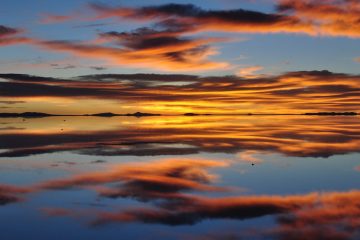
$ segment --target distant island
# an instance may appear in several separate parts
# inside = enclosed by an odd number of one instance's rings
[[[141,117],[152,116],[161,116],[161,114],[145,113],[139,112],[123,114],[117,114],[109,112],[104,112],[106,113],[87,114],[84,116],[91,116],[104,117],[108,117],[125,116]]]
[[[206,113],[204,114],[190,113],[185,113],[182,115],[187,116],[205,116],[214,115],[212,114]]]
[[[303,115],[310,115],[327,116],[340,116],[338,115],[353,116],[358,115],[358,113],[354,112],[316,112],[314,113],[306,113]]]
[[[29,118],[40,118],[44,117],[57,116],[55,115],[45,113],[37,112],[24,112],[22,113],[0,113],[0,117],[3,118],[12,118],[16,117]]]
[[[0,113],[0,118],[41,118],[48,117],[69,116],[85,116],[106,117],[110,117],[123,116],[136,117],[157,116],[161,116],[161,114],[144,113],[140,112],[131,113],[123,114],[118,114],[109,112],[92,114],[82,114],[78,115],[72,114],[51,114],[39,112],[25,112],[21,113]]]

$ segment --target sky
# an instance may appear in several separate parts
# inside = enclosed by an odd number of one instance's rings
[[[59,1],[2,0],[0,13],[0,112],[39,111],[53,113],[74,113],[113,112],[124,113],[138,111],[161,113],[180,113],[189,112],[212,113],[301,113],[311,111],[356,111],[359,105],[360,29],[360,3],[356,0],[239,0],[173,1],[154,0],[148,1],[117,1],[113,0],[92,2],[83,0]]]

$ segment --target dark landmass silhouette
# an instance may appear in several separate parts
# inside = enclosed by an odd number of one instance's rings
[[[108,117],[125,116],[132,116],[137,117],[154,116],[161,116],[161,114],[145,113],[139,112],[123,114],[119,114],[108,112],[104,112],[106,113],[87,114],[84,116],[91,116],[104,117]]]
[[[132,114],[129,113],[124,115],[125,116],[133,116],[138,117],[153,116],[161,116],[161,114],[158,114],[146,113],[137,112]]]
[[[92,114],[51,114],[39,112],[24,112],[22,113],[0,113],[0,118],[40,118],[47,117],[68,116],[85,116],[106,117],[127,116],[139,117],[154,116],[161,116],[161,114],[144,113],[140,112],[131,113],[123,114],[118,114],[109,112]]]
[[[358,113],[354,112],[316,112],[314,113],[306,113],[303,115],[310,115],[327,116],[333,116],[342,115],[351,116],[358,115]]]
[[[85,116],[91,116],[106,117],[113,117],[118,116],[120,115],[113,113],[109,112],[105,112],[103,113],[89,114],[85,114]]]
[[[212,115],[214,114],[206,113],[202,114],[192,113],[186,113],[182,115],[187,116],[207,116]]]
[[[45,113],[37,112],[24,112],[22,113],[0,113],[0,117],[3,118],[11,118],[15,117],[30,118],[38,118],[45,117],[56,116],[54,115]]]

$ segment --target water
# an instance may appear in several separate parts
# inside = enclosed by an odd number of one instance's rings
[[[36,239],[218,239],[360,239],[360,157],[360,122],[358,117],[276,116],[165,116],[141,118],[123,117],[104,118],[96,117],[58,117],[31,119],[0,119],[0,224],[1,240],[21,239],[31,236]]]

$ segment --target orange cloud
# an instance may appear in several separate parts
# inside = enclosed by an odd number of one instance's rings
[[[158,199],[174,199],[185,201],[190,197],[183,192],[198,191],[225,191],[229,189],[222,187],[211,186],[210,184],[217,180],[217,176],[208,172],[207,169],[217,167],[225,167],[229,165],[224,161],[220,161],[200,159],[185,159],[166,159],[142,163],[118,164],[103,172],[92,172],[84,174],[80,174],[70,177],[57,180],[50,180],[30,186],[22,187],[8,186],[6,185],[0,186],[0,205],[16,202],[20,200],[18,195],[45,191],[50,189],[54,190],[76,188],[88,188],[96,190],[102,196],[110,198],[134,198],[141,201],[146,201]],[[45,208],[44,211],[48,216],[70,215],[68,211],[61,209]],[[111,187],[107,185],[115,183],[117,184]]]
[[[0,46],[4,46],[20,44],[27,44],[32,43],[32,40],[28,38],[24,37],[13,37],[9,38],[0,38]]]
[[[333,0],[325,1],[303,0],[280,0],[279,2],[278,9],[282,11],[288,11],[292,16],[296,16],[304,22],[310,22],[316,29],[317,34],[329,36],[343,36],[356,38],[360,37],[360,5],[358,1],[346,0]]]
[[[279,216],[279,226],[272,231],[281,239],[285,239],[296,240],[300,235],[308,239],[355,239],[359,233],[360,221],[359,217],[360,211],[358,204],[360,196],[359,191],[349,191],[351,192],[337,193],[325,193],[321,195],[319,203],[315,203],[307,208],[302,208],[288,215]]]
[[[255,155],[253,154],[259,153],[256,151],[243,151],[245,152],[240,152],[238,155],[238,156],[241,162],[242,161],[254,164],[256,164],[254,163],[258,164],[263,162],[263,160],[253,156]]]
[[[117,7],[110,7],[98,4],[92,4],[91,6],[98,14],[98,18],[116,17],[130,19],[137,21],[159,20],[163,24],[169,27],[179,28],[186,32],[207,31],[251,32],[260,33],[301,33],[314,34],[315,32],[312,25],[301,21],[295,17],[277,14],[265,13],[241,9],[225,10],[205,10],[191,4],[168,4],[156,6],[149,6],[137,8]]]
[[[31,43],[31,41],[29,38],[17,36],[15,36],[24,32],[22,29],[18,29],[0,25],[0,46],[5,46],[9,45],[18,44]]]
[[[97,4],[91,6],[98,14],[98,18],[116,17],[141,21],[158,20],[162,24],[176,28],[180,27],[184,30],[189,32],[202,31],[216,31],[266,33],[298,33],[312,35],[341,36],[352,37],[360,37],[360,31],[359,18],[360,6],[356,1],[342,0],[319,1],[311,0],[278,0],[277,13],[265,13],[241,9],[223,10],[205,10],[194,5],[190,4],[168,4],[135,8],[117,7],[110,7]]]
[[[112,198],[123,197],[131,197],[142,200],[155,199],[159,198],[166,199],[181,199],[187,197],[181,195],[180,192],[187,191],[222,191],[226,188],[214,187],[206,184],[215,180],[216,176],[208,173],[205,169],[212,167],[223,167],[228,165],[224,162],[208,160],[184,159],[170,159],[139,164],[121,164],[117,166],[113,166],[110,171],[89,173],[83,175],[79,175],[72,178],[48,181],[37,185],[33,188],[40,190],[51,189],[61,189],[79,187],[93,187],[103,196]],[[103,185],[108,183],[118,183],[120,186],[111,188],[97,185]]]
[[[60,208],[41,208],[41,211],[45,213],[45,215],[46,215],[50,217],[69,216],[72,216],[74,212],[68,209]]]
[[[12,186],[8,185],[0,185],[0,206],[21,201],[23,199],[19,196],[21,195],[29,192],[29,189],[21,187]]]
[[[45,24],[50,24],[59,23],[67,21],[74,19],[74,16],[70,15],[60,15],[46,14],[42,14],[42,19],[41,17],[40,23]]]
[[[241,69],[237,71],[236,75],[240,77],[256,77],[254,76],[253,76],[255,72],[262,70],[264,68],[261,66],[249,66],[251,67],[246,67]]]
[[[27,97],[60,97],[72,99],[86,98],[101,99],[111,99],[126,102],[130,105],[136,102],[138,106],[149,111],[156,111],[160,113],[182,113],[186,111],[190,112],[211,113],[299,113],[319,111],[357,111],[360,103],[358,97],[360,93],[359,84],[360,76],[334,73],[326,71],[314,71],[310,72],[296,72],[284,74],[277,76],[260,76],[249,79],[234,76],[216,77],[203,77],[184,75],[138,75],[138,79],[131,79],[137,75],[104,75],[84,76],[79,80],[74,79],[68,80],[13,74],[1,74],[0,77],[7,81],[0,82],[4,97],[10,98]],[[72,43],[47,43],[54,48],[71,48],[71,51],[80,52],[89,56],[93,54],[97,55],[99,51],[105,54],[114,55],[122,53],[106,48],[96,48],[73,45]],[[184,66],[189,63],[179,63]]]
[[[136,222],[153,223],[171,225],[184,225],[195,224],[206,219],[231,219],[242,220],[270,215],[278,217],[278,226],[270,230],[258,231],[259,235],[270,236],[277,236],[281,239],[299,239],[298,237],[301,233],[301,238],[309,239],[313,236],[323,237],[323,239],[332,239],[323,236],[329,236],[344,235],[349,238],[357,235],[359,226],[359,208],[357,203],[360,199],[360,191],[315,193],[300,195],[284,195],[286,196],[273,195],[228,197],[218,198],[195,197],[186,204],[171,204],[171,208],[135,208],[116,213],[105,212],[100,214],[94,224],[98,224]],[[327,229],[324,233],[324,228]]]
[[[230,63],[222,62],[217,62],[209,60],[208,57],[217,54],[216,49],[206,45],[209,43],[220,41],[217,39],[200,39],[196,40],[180,40],[176,43],[162,46],[145,48],[133,48],[111,47],[100,45],[93,45],[62,41],[41,41],[34,43],[41,47],[55,51],[68,52],[79,56],[100,59],[108,61],[112,64],[121,65],[125,65],[131,67],[142,67],[168,71],[184,71],[205,70],[221,68],[223,69],[228,67]]]

